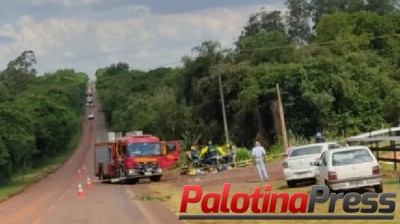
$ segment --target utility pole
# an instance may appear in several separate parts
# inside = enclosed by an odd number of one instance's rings
[[[277,94],[278,98],[278,105],[279,117],[281,122],[280,122],[282,134],[283,148],[284,153],[285,153],[288,147],[288,143],[286,129],[284,114],[281,98],[280,89],[279,90],[279,85],[280,84],[276,83]]]
[[[221,74],[219,68],[219,64],[218,67],[218,72],[219,88],[220,92],[221,102],[223,117],[224,126],[225,136],[225,144],[230,144],[229,137],[227,121],[226,116],[225,106],[223,92],[222,87]]]

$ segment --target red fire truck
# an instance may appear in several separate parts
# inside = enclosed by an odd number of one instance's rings
[[[142,132],[134,132],[123,135],[116,133],[108,133],[107,138],[102,140],[100,139],[95,143],[94,150],[94,168],[95,174],[101,181],[114,182],[124,182],[137,183],[142,178],[148,178],[152,181],[160,181],[164,170],[172,168],[179,161],[180,149],[179,141],[170,141],[166,142],[162,141],[156,136],[143,134]]]

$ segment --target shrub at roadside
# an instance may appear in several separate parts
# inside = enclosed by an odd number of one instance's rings
[[[252,159],[251,152],[251,151],[246,148],[239,148],[238,146],[237,151],[237,162],[239,162]]]

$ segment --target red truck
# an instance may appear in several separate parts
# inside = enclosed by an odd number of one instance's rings
[[[142,178],[148,178],[152,181],[156,182],[160,181],[164,170],[172,168],[179,161],[180,151],[180,145],[179,141],[170,141],[166,142],[162,141],[157,137],[152,135],[147,135],[140,132],[133,133],[129,133],[123,136],[113,133],[108,133],[106,140],[100,140],[94,143],[94,168],[95,174],[99,179],[100,181],[115,182],[124,182],[137,183]]]

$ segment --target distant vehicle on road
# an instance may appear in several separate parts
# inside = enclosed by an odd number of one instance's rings
[[[316,167],[316,178],[317,184],[326,185],[332,190],[348,190],[369,187],[373,187],[377,193],[383,193],[383,187],[379,164],[373,154],[367,146],[351,146],[351,147],[343,148],[329,151],[325,151],[322,155],[321,159],[313,163]]]
[[[315,166],[312,166],[310,163],[315,161],[321,157],[322,153],[328,150],[332,149],[341,148],[342,146],[335,142],[325,142],[323,143],[310,144],[292,148],[286,158],[283,164],[284,170],[284,174],[288,187],[295,187],[298,181],[312,180],[315,181]]]
[[[90,120],[94,119],[94,115],[92,111],[90,114],[89,112],[88,119]]]

